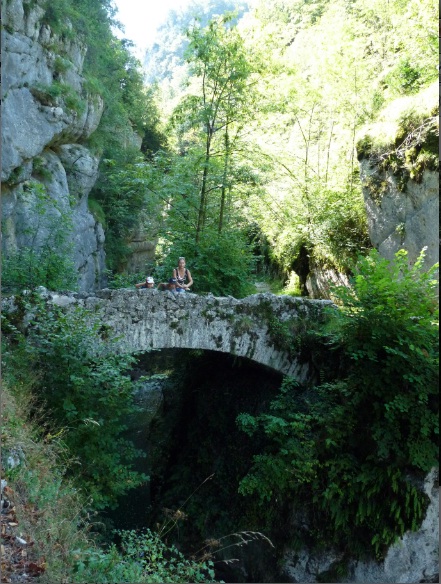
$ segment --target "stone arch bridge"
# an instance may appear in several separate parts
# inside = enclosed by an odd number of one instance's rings
[[[178,348],[212,350],[247,358],[282,373],[304,380],[308,378],[309,364],[297,354],[284,345],[283,331],[287,329],[300,335],[313,323],[320,320],[325,306],[333,303],[326,300],[312,300],[287,296],[276,296],[270,293],[256,294],[239,300],[232,297],[201,296],[189,293],[179,294],[154,290],[105,289],[92,293],[73,293],[59,294],[42,291],[48,302],[65,307],[81,306],[99,313],[104,325],[109,328],[110,334],[118,339],[122,350],[146,351],[152,349]]]

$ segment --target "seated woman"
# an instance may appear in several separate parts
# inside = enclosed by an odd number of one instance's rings
[[[154,281],[153,277],[149,276],[148,276],[144,282],[141,282],[137,284],[135,284],[135,287],[139,289],[147,288],[152,289],[154,286]]]
[[[184,257],[180,257],[178,260],[178,266],[173,271],[173,276],[177,281],[177,286],[176,288],[177,292],[182,292],[189,291],[190,287],[193,283],[192,277],[190,271],[186,267],[186,262]]]

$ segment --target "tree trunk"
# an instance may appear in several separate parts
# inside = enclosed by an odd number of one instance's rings
[[[206,208],[207,202],[207,189],[208,167],[210,159],[211,141],[211,129],[209,124],[207,124],[207,131],[206,148],[203,172],[201,188],[200,193],[200,202],[196,232],[196,243],[199,243],[201,235],[203,231],[205,223]]]
[[[223,226],[224,217],[226,201],[226,193],[227,191],[226,186],[228,173],[229,159],[229,142],[228,125],[227,123],[224,136],[225,152],[224,165],[222,185],[221,196],[219,219],[218,230],[219,234],[222,232]]]

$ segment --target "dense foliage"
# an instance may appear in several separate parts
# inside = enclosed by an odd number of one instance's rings
[[[46,582],[92,582],[101,583],[128,582],[144,583],[153,582],[213,582],[212,562],[208,559],[187,560],[175,547],[165,544],[158,533],[146,529],[142,532],[118,531],[120,543],[101,549],[94,543],[88,520],[86,497],[80,493],[71,479],[66,478],[66,466],[69,455],[60,437],[47,436],[42,440],[44,429],[38,416],[46,417],[40,411],[36,419],[36,402],[29,390],[34,379],[29,377],[12,386],[2,385],[2,481],[6,479],[8,496],[14,507],[5,508],[4,520],[15,518],[8,530],[18,534],[28,542],[27,554],[19,565],[14,559],[15,549],[14,540],[9,533],[2,533],[2,576],[16,578],[25,573],[40,576],[40,580]],[[12,455],[16,461],[14,466],[9,465],[7,458]]]
[[[360,127],[373,120],[381,108],[399,96],[414,93],[434,79],[433,57],[437,47],[436,31],[429,21],[434,22],[436,8],[433,2],[363,2],[307,2],[286,0],[281,2],[260,2],[255,13],[255,21],[251,23],[249,42],[260,45],[268,63],[265,73],[269,105],[266,112],[261,106],[256,133],[265,155],[273,161],[273,169],[265,195],[256,197],[252,207],[253,213],[271,243],[273,255],[285,270],[292,269],[303,248],[307,251],[309,262],[336,266],[345,271],[350,270],[358,252],[369,247],[355,152],[355,136]],[[428,24],[428,36],[423,38],[422,19]],[[416,75],[403,78],[403,70],[413,69]],[[414,17],[417,11],[424,14],[421,19]],[[407,31],[405,43],[402,36],[403,29]]]
[[[87,91],[103,95],[105,106],[102,122],[89,141],[102,155],[99,179],[91,195],[91,210],[105,225],[108,266],[113,272],[125,270],[130,252],[129,240],[136,231],[160,243],[157,264],[169,265],[168,257],[185,255],[193,235],[197,244],[192,257],[204,257],[203,240],[220,240],[216,246],[222,249],[222,231],[235,242],[234,271],[244,275],[249,268],[245,242],[251,226],[257,225],[269,245],[269,259],[286,279],[294,269],[300,277],[303,293],[306,277],[315,264],[350,272],[358,252],[370,248],[355,149],[357,130],[376,119],[379,111],[397,97],[414,94],[437,77],[433,63],[438,38],[430,23],[437,10],[432,0],[422,0],[367,3],[361,0],[352,3],[321,1],[310,3],[292,0],[258,3],[252,10],[243,2],[213,2],[203,6],[193,3],[180,13],[172,12],[159,37],[174,40],[151,48],[147,56],[151,86],[144,88],[140,65],[131,54],[129,41],[115,39],[111,26],[117,24],[115,11],[107,0],[83,0],[79,3],[64,0],[62,7],[47,6],[45,19],[64,35],[72,34],[60,15],[66,14],[88,45],[85,67]],[[206,282],[202,273],[200,291],[212,289],[217,281]],[[243,294],[234,283],[230,290],[223,281],[221,288],[232,294]],[[142,139],[141,159],[131,129]],[[413,164],[426,169],[426,158]],[[151,64],[160,57],[160,68]],[[403,26],[407,32],[405,43],[402,38]]]
[[[160,81],[164,116],[172,121],[169,144],[196,174],[201,173],[202,183],[192,185],[201,201],[195,195],[192,204],[199,209],[200,219],[192,228],[198,233],[204,216],[206,174],[212,174],[213,181],[207,192],[216,209],[223,207],[216,197],[226,186],[236,204],[226,223],[235,228],[234,219],[241,213],[247,223],[257,223],[270,244],[271,259],[285,276],[295,269],[303,282],[314,265],[333,266],[349,273],[358,253],[370,248],[355,149],[357,131],[375,119],[381,109],[399,96],[414,94],[435,80],[438,73],[433,65],[438,42],[435,28],[436,8],[433,0],[403,1],[367,3],[363,0],[351,3],[326,1],[308,2],[285,0],[258,3],[254,9],[244,13],[238,21],[231,21],[223,34],[217,18],[192,22],[192,6],[180,15],[172,14],[161,34],[174,41],[152,49],[146,56],[151,76],[157,70],[151,66],[159,49],[162,63],[167,60],[171,63],[166,82],[158,70],[155,79]],[[224,131],[225,115],[209,120],[212,114],[218,115],[217,96],[210,93],[210,79],[222,87],[221,68],[216,69],[216,58],[222,57],[222,50],[229,50],[226,61],[237,63],[244,56],[249,71],[244,95],[240,93],[242,68],[230,65],[230,70],[240,73],[233,92],[222,93],[221,108],[230,94],[235,116],[239,117],[240,130],[233,154],[219,138],[228,136]],[[183,23],[187,28],[187,65],[182,58]],[[221,173],[227,157],[231,163],[229,180]],[[229,36],[242,40],[234,46],[225,42]],[[212,221],[220,221],[217,210]],[[407,31],[405,43],[402,37],[403,28]]]
[[[424,514],[424,497],[415,480],[438,464],[438,337],[435,268],[422,272],[423,254],[413,267],[408,267],[406,252],[398,252],[394,265],[373,252],[359,262],[352,288],[335,289],[335,293],[344,306],[331,312],[327,332],[321,336],[325,346],[338,361],[338,368],[327,366],[322,354],[321,384],[313,390],[302,390],[294,380],[287,379],[282,386],[279,397],[271,403],[271,412],[256,417],[245,413],[238,417],[239,426],[250,435],[263,431],[268,445],[254,459],[253,467],[241,482],[240,491],[243,495],[255,495],[263,507],[280,498],[290,500],[296,508],[309,508],[309,530],[331,539],[348,551],[361,553],[371,545],[378,555],[407,529],[416,529]]]
[[[127,582],[140,584],[159,583],[216,582],[211,560],[206,562],[186,559],[174,546],[167,546],[158,534],[147,529],[140,533],[132,530],[120,532],[121,538],[121,546],[119,550],[115,544],[106,552],[93,551],[84,554],[81,560],[77,562],[71,582],[94,582],[106,584],[112,584],[116,582]]]
[[[132,382],[126,372],[135,360],[131,355],[118,355],[115,346],[115,342],[101,325],[98,318],[89,312],[79,308],[67,313],[54,306],[49,312],[41,300],[30,301],[26,296],[22,301],[22,309],[28,309],[32,317],[32,326],[25,338],[16,330],[13,320],[5,318],[2,327],[4,332],[12,334],[11,344],[5,355],[7,366],[7,376],[13,384],[31,375],[35,382],[33,389],[37,404],[44,406],[48,413],[46,432],[48,441],[55,436],[63,441],[71,455],[77,459],[78,464],[71,467],[79,486],[88,498],[90,508],[98,509],[114,505],[118,496],[144,481],[148,478],[132,470],[132,463],[135,458],[145,454],[135,450],[132,443],[123,436],[128,416],[134,411]]]
[[[350,273],[358,252],[370,248],[355,149],[357,131],[377,118],[379,111],[398,97],[412,95],[429,85],[437,76],[434,60],[439,43],[432,22],[437,15],[434,0],[352,2],[321,0],[306,3],[301,0],[259,2],[252,8],[242,1],[220,0],[202,4],[193,1],[184,11],[172,13],[158,35],[165,43],[153,46],[147,56],[151,85],[145,86],[140,63],[132,56],[130,40],[116,38],[113,31],[118,25],[116,10],[109,0],[64,0],[46,4],[43,19],[61,39],[69,39],[78,34],[87,46],[82,93],[75,102],[72,88],[60,81],[69,64],[60,50],[55,59],[56,80],[45,92],[62,92],[68,108],[80,111],[86,97],[101,96],[105,102],[101,123],[87,142],[101,157],[100,176],[90,196],[90,208],[106,229],[107,266],[115,273],[126,269],[130,252],[130,239],[136,232],[160,244],[157,264],[169,265],[168,257],[186,254],[193,235],[196,241],[193,257],[204,257],[204,240],[218,240],[215,247],[223,249],[222,238],[231,238],[235,247],[233,271],[242,277],[249,269],[246,236],[256,224],[268,245],[268,258],[286,280],[294,269],[299,276],[304,294],[306,277],[314,266],[334,267]],[[422,153],[406,154],[411,177],[434,165],[435,153],[421,144]],[[245,289],[224,281],[220,287],[231,294],[242,295]],[[200,291],[214,288],[217,282],[202,275]],[[57,54],[56,36],[50,48]]]
[[[243,147],[242,135],[252,112],[253,97],[252,90],[253,66],[246,54],[243,41],[232,23],[232,15],[212,20],[206,28],[202,29],[195,25],[188,33],[189,42],[187,57],[193,76],[193,80],[185,96],[174,110],[169,127],[169,142],[174,144],[174,152],[157,151],[148,161],[140,159],[121,170],[108,163],[107,186],[113,195],[109,226],[115,224],[111,231],[120,241],[134,222],[134,214],[142,222],[145,232],[158,237],[161,251],[158,258],[164,268],[176,262],[174,258],[185,255],[197,276],[196,283],[198,292],[228,293],[241,296],[249,290],[248,275],[250,271],[251,257],[245,236],[246,219],[241,209],[245,197],[249,192],[252,174],[240,153]]]
[[[370,248],[356,156],[371,156],[403,178],[403,197],[406,179],[418,180],[425,169],[435,169],[438,127],[431,95],[424,113],[415,106],[437,73],[433,60],[438,51],[434,0],[314,0],[263,0],[245,14],[246,3],[220,0],[173,15],[160,34],[174,41],[152,49],[150,64],[159,53],[162,67],[160,83],[145,87],[140,65],[130,52],[130,42],[113,36],[116,14],[110,0],[63,0],[45,3],[43,21],[65,40],[78,35],[87,45],[82,96],[59,81],[35,91],[62,98],[70,111],[82,111],[86,97],[101,96],[105,104],[102,122],[86,144],[101,157],[100,176],[89,198],[89,208],[105,227],[107,258],[115,286],[133,282],[125,272],[131,236],[137,231],[158,244],[155,261],[147,266],[157,281],[166,280],[182,255],[194,277],[194,292],[241,297],[251,292],[258,255],[286,278],[296,270],[303,284],[313,265],[333,267],[353,275],[352,287],[333,291],[340,310],[330,309],[326,328],[292,336],[289,322],[268,321],[276,343],[312,359],[319,381],[316,387],[303,387],[291,379],[264,384],[261,369],[233,370],[232,362],[205,355],[192,361],[181,377],[180,413],[168,411],[168,444],[153,453],[156,502],[174,507],[185,502],[190,519],[180,533],[188,546],[213,533],[219,538],[234,529],[264,529],[281,542],[297,536],[297,545],[336,545],[349,556],[373,551],[378,557],[407,529],[417,529],[427,505],[420,487],[425,474],[438,463],[437,336],[436,267],[424,266],[422,257],[410,268],[403,250],[391,264],[374,251],[354,262]],[[117,505],[117,498],[148,479],[132,469],[138,453],[125,434],[127,418],[134,412],[132,384],[127,373],[134,363],[133,355],[119,355],[110,333],[91,312],[49,309],[28,294],[19,298],[19,311],[4,320],[6,376],[11,386],[32,385],[34,418],[43,407],[47,413],[41,427],[46,444],[60,444],[76,489],[88,498],[84,508],[98,510]],[[122,548],[84,550],[75,555],[68,581],[212,581],[212,564],[188,560],[149,530],[121,533]],[[69,241],[71,222],[69,210],[54,208],[41,185],[29,181],[22,192],[39,210],[40,221],[28,235],[28,243],[3,261],[3,289],[10,293],[43,285],[58,290],[74,285]],[[378,120],[392,122],[388,105],[414,96],[410,109],[401,112],[390,143],[371,136],[357,142],[357,130]],[[35,471],[21,475],[33,504],[38,495],[57,505],[64,468],[48,488]],[[61,76],[68,66],[53,40],[55,74]],[[405,135],[419,134],[408,150],[397,151]],[[25,309],[30,320],[26,335],[19,331]]]

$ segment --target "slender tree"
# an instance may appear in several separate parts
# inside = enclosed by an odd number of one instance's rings
[[[241,133],[251,115],[253,100],[253,67],[246,53],[243,41],[238,31],[232,24],[233,15],[230,13],[218,18],[213,19],[206,28],[201,29],[196,23],[188,32],[189,46],[186,55],[192,77],[192,88],[195,92],[180,103],[179,110],[183,119],[190,120],[191,130],[203,135],[203,155],[201,159],[201,179],[199,189],[199,204],[196,231],[196,241],[198,242],[207,225],[207,215],[210,204],[211,192],[220,191],[220,198],[216,221],[219,234],[223,230],[225,218],[225,209],[229,187],[231,158]]]

